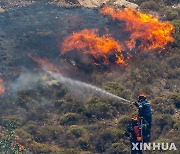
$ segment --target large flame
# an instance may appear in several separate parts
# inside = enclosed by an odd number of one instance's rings
[[[115,57],[115,62],[119,64],[125,64],[123,56],[121,52],[121,47],[118,42],[108,35],[100,36],[98,35],[98,31],[99,30],[95,29],[90,30],[86,29],[79,32],[75,33],[65,38],[65,40],[63,41],[61,49],[62,49],[61,52],[62,55],[70,51],[77,50],[75,51],[80,51],[84,54],[88,54],[92,55],[95,59],[100,59],[102,60],[104,64],[109,64],[109,56],[114,55]]]
[[[164,22],[158,20],[158,18],[151,15],[142,13],[134,9],[126,8],[123,10],[119,9],[115,9],[117,10],[111,8],[105,7],[106,8],[102,8],[101,13],[103,14],[110,15],[114,21],[116,18],[117,20],[124,21],[126,25],[124,31],[130,32],[130,36],[129,40],[124,42],[129,49],[132,49],[136,47],[136,41],[139,40],[140,42],[139,46],[137,47],[141,49],[140,51],[145,51],[157,48],[161,48],[163,49],[168,43],[169,42],[173,42],[174,40],[172,36],[171,35],[174,29],[173,24],[172,26],[169,22],[163,21]]]
[[[71,35],[65,38],[61,46],[61,54],[63,55],[70,51],[80,52],[84,54],[90,55],[92,61],[96,64],[96,62],[103,62],[104,64],[108,64],[114,61],[116,64],[127,65],[127,61],[132,57],[133,57],[136,51],[141,52],[145,52],[149,51],[153,49],[158,49],[158,51],[162,51],[168,43],[174,41],[173,37],[171,36],[174,29],[173,25],[166,21],[160,21],[157,17],[147,14],[142,13],[134,9],[126,8],[122,10],[120,9],[114,9],[106,7],[101,9],[101,13],[105,15],[110,15],[113,20],[117,20],[125,23],[124,29],[121,27],[119,34],[119,41],[116,40],[111,36],[109,34],[101,36],[98,35],[98,30],[96,29],[89,30],[85,29],[79,32],[75,32]],[[126,35],[130,37],[122,37],[122,35]]]
[[[3,80],[4,79],[0,78],[0,95],[4,94],[5,93],[5,89],[4,85]]]

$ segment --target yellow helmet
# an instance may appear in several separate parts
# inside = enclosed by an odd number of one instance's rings
[[[146,98],[146,94],[142,93],[140,94],[139,95],[138,101],[143,100],[147,99]]]

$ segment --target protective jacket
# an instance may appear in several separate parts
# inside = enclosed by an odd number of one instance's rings
[[[142,117],[149,123],[149,124],[151,128],[152,115],[150,103],[149,104],[147,100],[143,100],[139,103],[141,103],[139,106],[139,116]]]

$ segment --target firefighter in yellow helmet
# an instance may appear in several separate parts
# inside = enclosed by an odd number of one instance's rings
[[[151,122],[152,122],[152,115],[150,103],[148,102],[145,94],[143,93],[139,95],[138,98],[138,102],[140,103],[136,103],[135,101],[135,105],[138,107],[139,117],[142,117],[144,119],[144,123],[147,123],[146,127],[147,125],[146,131],[147,129],[145,136],[146,134],[147,138],[150,138]]]

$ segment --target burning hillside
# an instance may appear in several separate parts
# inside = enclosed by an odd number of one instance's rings
[[[134,9],[126,8],[124,10],[108,8],[106,7],[101,10],[101,13],[106,15],[110,15],[114,21],[115,20],[124,21],[126,25],[124,31],[126,31],[130,33],[129,40],[128,40],[124,42],[126,46],[130,49],[132,49],[136,47],[137,46],[141,51],[145,51],[158,48],[162,48],[163,49],[169,42],[173,42],[174,40],[172,36],[171,35],[174,29],[173,24],[172,26],[169,22],[163,21],[159,21],[158,17],[154,17],[151,15],[142,13]],[[136,45],[137,40],[139,40],[140,44]]]
[[[99,36],[98,35],[98,30],[96,29],[91,30],[85,29],[80,32],[74,33],[66,38],[62,44],[62,49],[61,53],[62,55],[68,52],[69,51],[81,51],[83,55],[84,54],[89,54],[91,57],[92,55],[93,63],[96,63],[97,59],[103,63],[105,64],[109,64],[110,62],[110,56],[115,55],[115,62],[118,64],[123,64],[125,63],[121,52],[122,50],[120,44],[111,37],[109,35]]]
[[[124,22],[125,27],[119,31],[120,27],[116,27],[115,31],[119,32],[119,38],[114,38],[113,34],[107,34],[100,37],[98,33],[98,28],[94,29],[85,29],[79,32],[75,32],[71,35],[67,36],[61,44],[61,48],[60,52],[62,56],[70,52],[80,52],[81,54],[88,55],[87,59],[95,64],[103,64],[108,65],[111,63],[115,63],[121,65],[125,65],[130,58],[135,56],[136,52],[147,52],[156,49],[160,50],[164,49],[167,44],[174,41],[173,37],[171,35],[174,29],[173,25],[168,22],[164,21],[160,21],[158,18],[151,15],[142,13],[134,9],[130,9],[126,8],[124,10],[105,7],[101,9],[101,14],[106,15],[110,15],[114,22],[119,22],[122,26]],[[66,56],[66,58],[74,59],[74,56]],[[123,34],[128,36],[122,39]],[[76,56],[79,54],[73,54]]]
[[[135,102],[139,93],[144,92],[151,104],[153,109],[152,135],[151,138],[153,143],[164,139],[170,142],[180,143],[177,137],[178,131],[179,99],[179,61],[179,22],[173,21],[175,28],[174,40],[172,36],[174,28],[168,21],[162,21],[155,16],[131,9],[113,9],[115,6],[115,1],[119,2],[122,0],[116,0],[103,6],[110,6],[113,8],[103,7],[94,9],[82,7],[69,8],[56,6],[54,2],[61,4],[66,1],[76,2],[76,0],[37,0],[21,6],[26,0],[3,0],[1,7],[6,11],[0,12],[0,137],[3,144],[0,147],[2,153],[12,152],[5,147],[8,146],[16,150],[17,146],[9,146],[14,137],[11,132],[10,142],[7,143],[4,133],[1,128],[10,132],[6,127],[10,127],[16,135],[20,137],[24,146],[28,153],[129,153],[128,138],[123,137],[125,126],[131,119],[130,115],[138,114],[137,110],[131,106],[131,102]],[[159,54],[161,56],[153,56]]]

